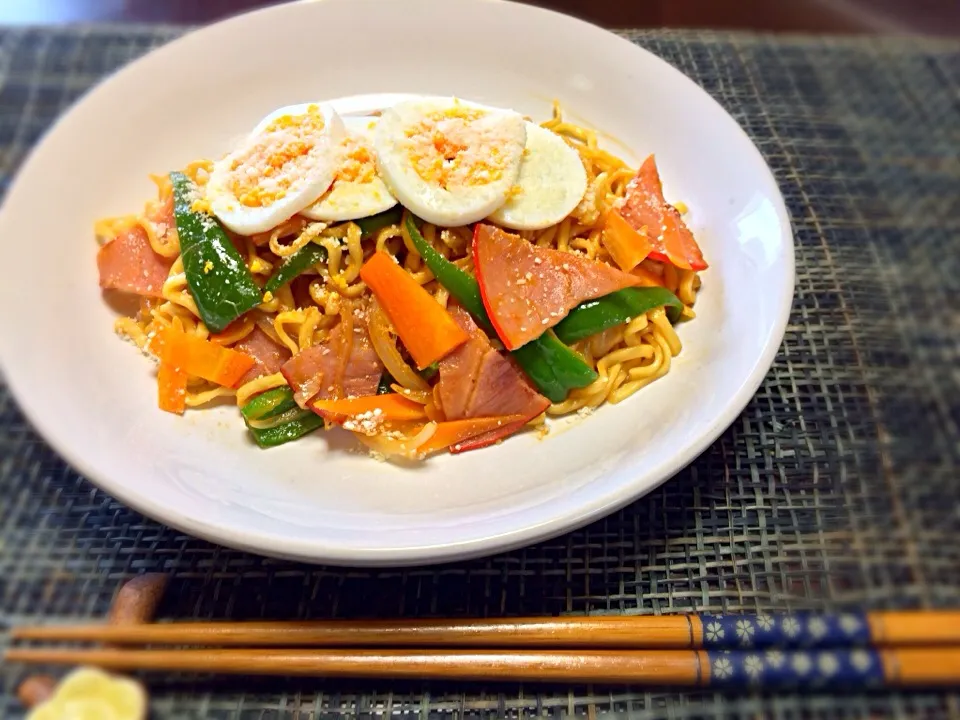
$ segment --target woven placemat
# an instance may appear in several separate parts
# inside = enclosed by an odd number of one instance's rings
[[[960,606],[960,306],[960,47],[919,41],[793,39],[696,33],[630,32],[628,36],[689,74],[726,107],[755,141],[773,169],[791,212],[797,240],[797,295],[783,347],[757,395],[734,425],[690,467],[647,497],[602,521],[553,541],[484,560],[399,571],[325,569],[269,560],[212,546],[151,522],[111,500],[64,465],[26,423],[4,389],[0,389],[0,622],[103,615],[122,580],[147,570],[174,574],[162,614],[180,618],[492,616],[506,614],[613,613]],[[315,680],[164,678],[152,681],[154,718],[311,718],[414,714],[427,717],[563,716],[710,717],[739,715],[785,717],[960,717],[960,695],[927,692],[793,695],[727,695],[613,688]],[[26,151],[63,110],[100,77],[180,32],[169,28],[101,27],[80,29],[0,30],[0,181],[4,190]],[[21,717],[13,694],[22,670],[0,669],[0,717]]]

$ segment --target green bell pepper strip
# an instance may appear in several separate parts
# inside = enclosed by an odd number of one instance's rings
[[[567,316],[553,328],[559,340],[568,345],[607,329],[627,322],[636,317],[656,308],[666,306],[669,317],[673,323],[678,319],[683,306],[679,299],[669,290],[659,287],[624,288],[599,298],[582,303],[569,312]]]
[[[264,286],[264,290],[273,293],[311,267],[327,259],[327,252],[324,247],[313,242],[310,242],[291,256],[273,273]]]
[[[201,318],[210,331],[216,333],[223,331],[231,322],[262,302],[261,292],[239,253],[215,218],[209,213],[192,211],[192,205],[197,193],[194,183],[182,172],[170,172],[173,187],[174,213],[186,281]]]
[[[273,293],[311,267],[327,259],[327,252],[325,248],[315,242],[311,242],[289,257],[285,261],[266,282],[264,290]],[[383,228],[399,222],[402,216],[402,210],[398,207],[371,216],[353,221],[359,226],[362,239]]]
[[[433,379],[437,375],[439,371],[439,362],[434,362],[426,367],[419,371],[419,374],[424,380],[429,381]]]
[[[538,388],[542,394],[553,402],[563,402],[570,390],[589,385],[597,379],[597,373],[585,363],[578,354],[558,339],[551,329],[536,339],[525,344],[511,353],[520,366]]]
[[[260,430],[253,428],[248,428],[257,444],[263,448],[274,447],[297,439],[323,426],[325,421],[321,416],[309,411],[303,411],[301,415],[289,421],[271,428]]]
[[[381,395],[388,394],[394,392],[391,386],[396,381],[388,372],[384,371],[381,375],[380,381],[379,381],[376,394]]]
[[[493,331],[483,303],[478,283],[475,278],[448,260],[425,240],[418,230],[412,214],[407,214],[404,222],[411,239],[421,257],[439,283],[489,332]]]
[[[281,386],[259,394],[246,403],[240,410],[245,420],[252,421],[264,420],[289,411],[297,407],[293,392],[288,386]]]
[[[301,411],[295,401],[290,387],[279,387],[259,394],[241,408],[241,412],[248,425],[248,429],[259,446],[264,448],[277,446],[297,439],[323,425],[323,418],[310,411]],[[267,427],[251,427],[249,423],[268,421],[274,417],[277,423]],[[288,414],[290,418],[285,420],[282,416]]]
[[[542,394],[553,402],[562,402],[570,390],[588,385],[598,378],[596,372],[586,364],[578,354],[559,341],[553,333],[549,331],[512,352],[513,357]],[[445,258],[427,242],[419,232],[412,216],[408,214],[405,219],[405,226],[417,251],[436,279],[478,322],[488,333],[493,331],[480,294],[479,286],[476,279]]]
[[[358,219],[351,221],[359,226],[361,233],[361,237],[365,239],[373,233],[391,225],[398,224],[401,220],[403,211],[400,205],[390,209],[374,215]]]

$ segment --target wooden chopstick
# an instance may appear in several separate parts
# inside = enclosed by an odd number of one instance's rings
[[[259,649],[128,650],[14,649],[5,653],[7,662],[88,665],[114,670],[181,671],[224,674],[468,680],[621,683],[727,688],[752,686],[767,689],[786,685],[802,688],[837,684],[851,687],[899,686],[948,686],[960,684],[960,648],[902,648],[881,650],[853,649],[785,652],[668,650],[603,650],[531,651],[477,650]]]
[[[252,647],[403,647],[596,648],[692,649],[797,648],[863,646],[960,646],[960,611],[908,611],[859,614],[606,616],[447,620],[241,622],[166,623],[124,627],[97,625],[19,627],[12,630],[12,638],[53,641],[91,641],[127,645],[151,644]]]

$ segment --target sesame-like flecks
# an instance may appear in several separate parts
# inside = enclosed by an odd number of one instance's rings
[[[355,135],[349,135],[341,142],[341,163],[337,171],[336,179],[340,181],[365,184],[373,181],[376,176],[376,163],[374,151],[365,138]]]
[[[483,185],[500,180],[509,164],[509,155],[500,148],[504,141],[496,125],[478,122],[489,114],[484,110],[455,105],[453,107],[428,113],[419,122],[404,130],[408,154],[414,169],[422,179],[446,189],[457,186],[472,186]]]

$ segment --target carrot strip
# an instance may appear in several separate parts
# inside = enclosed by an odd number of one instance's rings
[[[511,426],[523,420],[523,415],[516,414],[496,417],[473,418],[436,423],[436,430],[425,443],[416,448],[417,455],[425,455],[451,447],[453,451],[459,450],[458,445],[465,442],[474,437],[497,430],[499,428]]]
[[[468,340],[468,335],[460,328],[447,311],[386,253],[376,252],[361,268],[361,279],[367,284],[390,319],[404,345],[420,370],[440,359]]]
[[[254,365],[256,360],[248,355],[186,333],[173,327],[168,327],[159,331],[151,341],[149,347],[161,360],[161,365],[173,358],[178,358],[178,366],[186,375],[195,376],[226,387],[233,387]]]
[[[620,268],[626,272],[630,272],[649,255],[653,247],[646,235],[637,231],[615,210],[611,210],[607,214],[601,240],[610,255]]]
[[[161,410],[177,414],[183,414],[186,407],[187,374],[175,360],[161,359],[157,375],[158,389],[158,405]]]
[[[186,407],[185,401],[188,375],[184,368],[186,357],[177,347],[165,342],[166,333],[162,331],[151,337],[148,343],[148,349],[157,356],[160,362],[157,375],[158,393],[158,405],[161,410],[177,414],[183,414]]]
[[[183,414],[186,407],[186,400],[187,374],[173,364],[161,361],[157,374],[158,388],[158,405],[161,410],[177,414]]]
[[[312,409],[323,417],[338,422],[368,413],[382,421],[403,421],[426,420],[426,414],[423,405],[412,401],[397,393],[344,398],[340,399],[322,399],[312,402]]]

